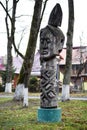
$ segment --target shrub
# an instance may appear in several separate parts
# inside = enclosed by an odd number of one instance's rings
[[[4,92],[5,91],[5,87],[0,84],[0,92]]]
[[[32,76],[30,79],[29,91],[32,92],[39,92],[39,78],[35,77],[37,76]]]

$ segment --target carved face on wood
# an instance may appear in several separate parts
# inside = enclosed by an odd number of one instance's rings
[[[53,54],[53,47],[54,49],[52,42],[53,44],[53,40],[55,43],[55,40],[50,33],[47,33],[47,34],[44,32],[42,32],[40,40],[40,53],[42,58],[47,58],[47,59],[51,57]]]
[[[62,50],[64,42],[64,36],[62,32],[59,28],[55,28],[51,26],[47,26],[47,27],[41,30],[40,37],[40,55],[41,59],[46,60],[53,58],[58,55],[58,52],[59,54],[61,50]]]

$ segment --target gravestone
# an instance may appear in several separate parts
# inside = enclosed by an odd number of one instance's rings
[[[57,67],[57,60],[56,56],[58,56],[61,51],[62,51],[64,42],[64,35],[62,31],[58,26],[61,26],[62,18],[62,10],[60,4],[56,4],[51,13],[49,19],[48,24],[45,28],[41,29],[40,34],[40,54],[41,72],[40,89],[41,89],[40,104],[40,108],[38,110],[38,121],[43,122],[56,122],[61,120],[61,108],[58,107],[58,96],[56,91],[57,85],[56,79]]]

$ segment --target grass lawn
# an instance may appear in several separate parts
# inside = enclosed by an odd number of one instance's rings
[[[39,123],[37,120],[37,110],[39,106],[39,99],[29,99],[29,107],[27,108],[23,108],[22,106],[22,102],[15,102],[10,98],[0,98],[0,130],[87,130],[87,101],[78,101],[74,100],[65,102],[59,102],[59,107],[61,107],[62,111],[62,121],[58,123]]]

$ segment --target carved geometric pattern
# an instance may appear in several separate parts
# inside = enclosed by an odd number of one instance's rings
[[[55,99],[56,94],[55,89],[55,80],[56,72],[53,70],[49,70],[43,69],[45,70],[41,70],[41,81],[40,85],[41,91],[41,105],[42,107],[44,103],[46,108],[46,106],[49,106],[50,103],[52,105],[50,107],[53,107],[51,102],[53,102]]]

